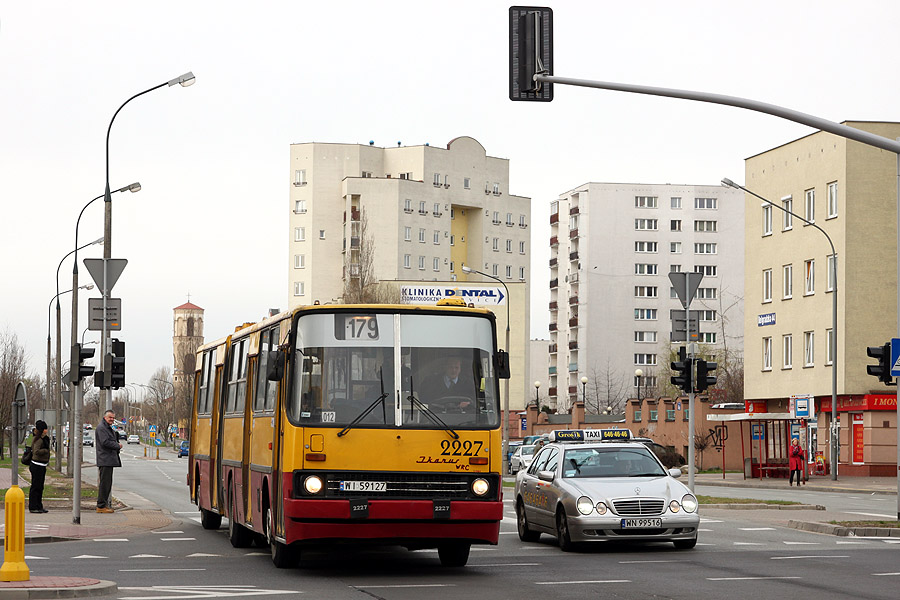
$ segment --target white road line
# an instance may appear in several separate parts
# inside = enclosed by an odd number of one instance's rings
[[[890,572],[886,573],[874,573],[871,575],[876,576],[900,576],[900,572]]]
[[[165,535],[172,534],[182,534],[185,532],[183,531],[178,530],[174,530],[172,531],[158,531],[155,533],[162,534],[167,534]]]
[[[703,528],[699,528],[698,531],[699,532],[711,532],[715,530]]]
[[[709,543],[704,543],[698,542],[697,545],[700,546],[714,546],[717,544]]]
[[[23,558],[25,558],[25,560],[46,560],[50,558],[48,557],[44,557],[27,555]]]
[[[501,535],[517,535],[517,531],[502,531],[498,533]]]
[[[496,564],[469,564],[469,567],[502,567],[525,566],[539,566],[543,563],[506,563],[502,564],[498,563]]]
[[[840,540],[835,542],[837,543],[835,544],[854,544],[858,545],[862,544],[866,544],[869,542],[863,541],[844,541]]]
[[[194,554],[187,555],[186,558],[195,557],[219,557],[223,556],[219,554],[199,553],[192,553]]]
[[[137,554],[139,555],[134,555],[128,557],[130,558],[166,558],[166,557],[162,555],[146,554]]]
[[[770,557],[771,560],[783,560],[806,559],[811,559],[834,558],[849,558],[849,555],[799,555],[795,556],[784,556]]]
[[[789,545],[818,545],[821,543],[817,542],[797,541],[783,541],[784,544]]]
[[[734,542],[733,545],[738,546],[757,546],[766,545],[762,543],[744,542]]]
[[[536,585],[567,585],[590,584],[624,583],[631,583],[632,580],[620,579],[618,580],[593,580],[571,581],[545,582],[535,582]]]
[[[745,531],[774,531],[775,529],[776,528],[768,527],[748,527],[744,528],[739,528],[740,530]]]
[[[205,571],[205,568],[157,568],[155,569],[151,568],[149,569],[120,569],[119,572],[157,572],[180,571]]]
[[[844,511],[848,514],[852,514],[866,516],[878,517],[892,519],[896,519],[896,515],[891,515],[875,513],[862,512]]]
[[[701,523],[720,523],[724,522],[722,520],[708,519],[701,517],[700,520]]]
[[[72,557],[74,559],[105,559],[109,558],[104,556],[90,555],[81,555]]]
[[[896,540],[890,539],[892,540],[886,539],[882,539],[883,542],[890,544],[900,544],[900,540]]]
[[[196,541],[196,538],[191,537],[189,538],[160,538],[160,541]]]
[[[517,522],[515,518],[505,517],[503,517],[501,521],[503,523],[512,524],[516,524]]]
[[[627,561],[619,561],[619,564],[636,564],[659,563],[674,563],[685,562],[681,560],[629,560]]]
[[[710,581],[734,581],[757,580],[769,580],[792,579],[801,579],[801,577],[795,576],[749,576],[747,577],[711,577],[706,579]]]
[[[456,587],[456,584],[395,584],[393,585],[355,585],[351,587],[358,589],[394,588],[423,588],[446,587]]]
[[[129,539],[125,538],[101,538],[103,539],[97,538],[99,539],[93,539],[94,542],[129,542]]]

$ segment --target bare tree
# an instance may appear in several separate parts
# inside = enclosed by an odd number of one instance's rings
[[[344,286],[342,296],[343,304],[398,304],[402,302],[398,287],[388,282],[379,282],[375,275],[374,265],[376,246],[373,235],[369,230],[366,210],[362,209],[359,213],[351,211],[351,229],[349,257],[344,276]],[[352,220],[355,215],[359,215],[359,220]]]
[[[157,426],[157,431],[161,436],[168,431],[167,425],[172,418],[173,399],[171,393],[174,386],[171,380],[171,371],[168,366],[156,368],[147,384],[150,393],[145,401],[143,412],[145,417],[153,424]]]
[[[589,367],[589,386],[588,401],[594,413],[599,414],[607,408],[611,408],[613,413],[622,412],[631,386],[629,375],[624,375],[612,367],[612,361],[607,357],[606,364],[600,369],[595,362]],[[591,412],[586,405],[585,412]]]
[[[24,346],[20,344],[16,335],[8,331],[0,332],[0,431],[7,431],[7,427],[11,424],[11,401],[14,397],[17,384],[26,378],[27,366],[27,356]],[[0,458],[4,457],[2,439],[0,441]]]

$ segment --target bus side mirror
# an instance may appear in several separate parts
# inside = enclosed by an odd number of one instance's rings
[[[285,369],[286,357],[286,353],[279,351],[272,351],[268,353],[268,358],[267,379],[270,381],[280,381],[283,377]]]
[[[497,378],[502,379],[510,379],[511,375],[510,376],[509,356],[507,352],[503,350],[498,350],[494,357],[494,366]]]

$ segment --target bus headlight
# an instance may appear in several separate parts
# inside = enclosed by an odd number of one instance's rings
[[[483,496],[487,494],[490,489],[490,485],[487,480],[481,478],[477,478],[472,482],[471,487],[473,493],[477,496]]]
[[[577,501],[576,506],[578,511],[583,515],[588,515],[592,512],[594,508],[592,500],[586,496],[581,496]]]
[[[669,508],[672,513],[677,513],[680,509],[681,507],[677,500],[672,500],[669,505]]]
[[[323,489],[323,484],[320,476],[312,475],[307,477],[304,481],[304,488],[307,493],[311,494],[315,494],[319,493]]]
[[[608,509],[607,505],[603,502],[598,502],[596,506],[596,509],[599,515],[604,515],[607,513]]]
[[[692,495],[688,495],[683,496],[681,503],[686,512],[692,513],[697,511],[698,506],[698,502],[696,498]]]

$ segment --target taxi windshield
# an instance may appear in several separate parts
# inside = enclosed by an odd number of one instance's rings
[[[666,476],[666,471],[646,448],[634,448],[610,447],[608,448],[574,448],[566,450],[563,465],[563,477],[570,478],[645,477]]]

